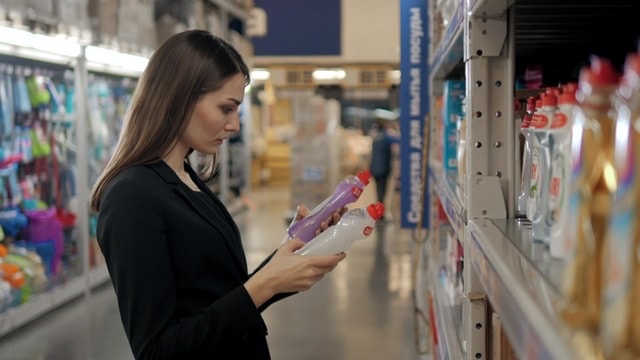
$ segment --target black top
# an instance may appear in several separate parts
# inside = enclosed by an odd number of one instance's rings
[[[111,181],[103,196],[98,219],[98,241],[104,255],[117,297],[122,321],[134,355],[138,359],[270,359],[266,338],[267,330],[260,313],[269,304],[289,294],[278,295],[257,310],[243,285],[249,278],[246,261],[237,225],[222,203],[197,177],[191,168],[185,164],[187,170],[201,191],[194,191],[181,182],[171,168],[161,160],[151,164],[128,168]]]

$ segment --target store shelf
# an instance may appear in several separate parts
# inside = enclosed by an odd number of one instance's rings
[[[36,295],[26,303],[17,307],[9,309],[0,314],[0,337],[24,325],[50,311],[84,294],[86,287],[86,279],[81,276],[70,280],[64,284],[58,286],[48,292]]]
[[[500,317],[515,351],[519,359],[575,359],[579,358],[570,345],[570,332],[559,320],[554,308],[560,297],[559,288],[562,270],[561,262],[550,258],[544,244],[532,242],[530,228],[522,227],[512,220],[478,220],[468,221],[469,239],[466,251],[466,258],[475,269],[495,311]]]
[[[462,194],[462,190],[456,182],[456,171],[446,171],[439,165],[432,165],[430,168],[430,180],[435,188],[438,197],[448,218],[456,233],[457,234],[462,234],[466,220],[466,213],[463,204],[458,194]]]
[[[431,56],[430,71],[430,76],[441,79],[450,73],[456,66],[462,62],[463,53],[463,36],[464,4],[464,0],[462,0],[457,7],[456,11],[443,35],[441,40],[437,48]]]
[[[446,294],[443,283],[446,280],[441,278],[436,270],[431,267],[430,271],[430,277],[432,284],[433,300],[435,304],[436,330],[437,328],[439,343],[439,352],[438,350],[439,359],[464,359],[464,353],[460,343],[460,338],[458,334],[461,330],[461,305],[452,305]]]

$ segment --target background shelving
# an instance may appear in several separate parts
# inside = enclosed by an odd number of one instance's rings
[[[41,68],[50,72],[64,72],[75,89],[75,113],[69,118],[70,144],[73,148],[76,196],[72,205],[77,214],[77,227],[75,231],[78,243],[75,272],[65,274],[44,289],[33,294],[29,301],[0,311],[0,337],[11,332],[75,298],[89,294],[93,288],[108,281],[108,273],[96,245],[93,218],[89,216],[87,205],[90,188],[113,148],[121,125],[122,116],[132,91],[151,51],[162,37],[189,28],[206,28],[212,30],[233,43],[249,59],[252,49],[244,30],[252,4],[248,1],[214,0],[195,1],[180,9],[185,17],[175,21],[154,23],[152,2],[122,2],[120,8],[117,1],[103,1],[96,7],[88,6],[88,1],[59,1],[53,3],[60,5],[49,8],[34,8],[17,1],[0,4],[0,27],[4,35],[0,37],[0,63]],[[80,13],[68,18],[72,10]],[[226,164],[222,164],[222,174],[226,173]],[[14,31],[18,36],[4,36]],[[35,42],[35,37],[46,42]],[[127,58],[124,62],[117,58]]]
[[[465,267],[465,296],[463,313],[470,321],[458,330],[467,350],[466,358],[482,357],[489,358],[490,323],[481,319],[486,307],[474,296],[480,293],[487,295],[488,305],[495,311],[518,358],[527,359],[551,358],[556,359],[584,358],[583,349],[575,345],[582,335],[567,329],[558,321],[555,306],[560,299],[561,260],[552,260],[546,247],[531,240],[531,229],[513,219],[513,203],[519,188],[517,150],[517,122],[513,110],[514,98],[528,96],[528,92],[514,93],[515,85],[522,82],[528,66],[535,66],[542,70],[544,86],[552,86],[577,80],[579,69],[587,64],[592,54],[607,57],[620,70],[627,53],[636,51],[640,35],[634,19],[640,11],[640,4],[621,0],[611,1],[579,1],[523,0],[510,1],[479,0],[475,1],[452,1],[453,8],[439,7],[443,1],[431,1],[431,109],[436,109],[436,98],[442,95],[444,80],[466,78],[466,145],[467,162],[459,165],[467,174],[462,184],[457,184],[455,171],[443,171],[441,162],[432,155],[429,172],[430,188],[435,202],[431,207],[431,219],[437,219],[439,210],[445,214],[446,225],[464,245]],[[431,154],[437,154],[439,133],[432,113],[431,134]],[[478,183],[492,180],[501,188],[488,197]],[[451,310],[436,306],[435,322],[442,327]],[[434,280],[432,275],[434,299],[441,298],[440,278]],[[497,203],[505,207],[504,215],[497,215],[490,207]],[[432,238],[437,239],[439,221],[433,221]],[[439,263],[439,258],[428,261]]]

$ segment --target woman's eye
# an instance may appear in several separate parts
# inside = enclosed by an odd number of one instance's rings
[[[236,107],[223,107],[222,110],[224,114],[230,114],[236,111]]]

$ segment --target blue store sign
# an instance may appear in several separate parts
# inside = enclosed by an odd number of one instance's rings
[[[427,11],[427,0],[401,0],[401,51],[400,68],[401,72],[400,95],[400,128],[402,136],[400,155],[401,159],[401,227],[406,228],[416,228],[422,218],[422,228],[429,228],[429,196],[426,185],[428,177],[423,178],[423,147],[425,146],[424,131],[426,125],[426,117],[429,111],[428,62],[428,47],[429,19]]]

